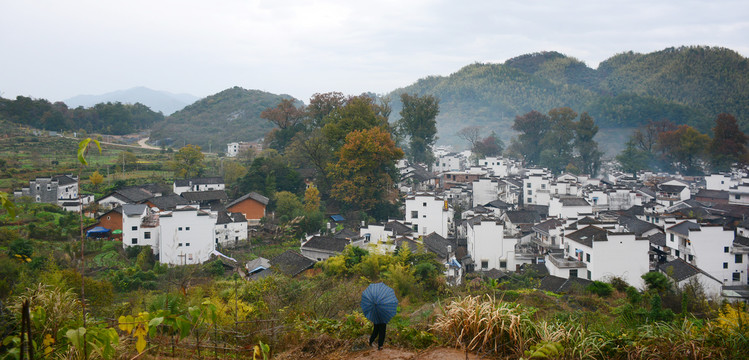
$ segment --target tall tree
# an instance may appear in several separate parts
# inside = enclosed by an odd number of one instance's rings
[[[434,160],[434,156],[432,152],[432,147],[436,139],[436,117],[439,113],[439,100],[431,95],[420,96],[404,93],[400,95],[403,107],[400,113],[401,119],[398,124],[399,130],[409,138],[409,160],[415,163],[426,163],[431,167]]]
[[[660,149],[673,168],[686,175],[694,175],[701,174],[702,170],[699,161],[705,153],[705,151],[710,142],[710,138],[706,135],[687,125],[680,125],[676,130],[660,133],[658,145]]]
[[[578,163],[577,167],[591,176],[595,176],[600,167],[602,153],[598,148],[598,143],[593,139],[598,131],[598,126],[596,126],[592,117],[586,111],[580,115],[581,116],[575,127],[575,134],[574,147],[578,154]]]
[[[188,144],[187,146],[183,147],[176,152],[174,156],[173,165],[175,172],[175,177],[184,178],[189,178],[201,176],[205,168],[204,161],[204,155],[201,151],[201,147]]]
[[[733,165],[739,162],[745,162],[747,151],[746,145],[748,138],[739,128],[735,117],[729,114],[722,113],[717,116],[715,121],[715,125],[712,130],[714,135],[709,148],[711,163],[713,170],[718,171],[729,171]]]
[[[652,158],[648,153],[640,149],[634,140],[630,139],[626,144],[625,149],[615,158],[619,163],[620,170],[629,173],[635,174],[641,170],[647,169],[648,165]]]
[[[324,125],[324,119],[330,114],[345,105],[346,99],[342,93],[338,92],[330,92],[328,93],[315,93],[310,99],[309,104],[306,108],[307,118],[310,122],[309,126],[313,128],[322,128]]]
[[[534,110],[530,112],[515,118],[512,129],[520,133],[513,142],[511,146],[513,152],[520,154],[524,158],[525,162],[531,165],[538,165],[540,162],[541,151],[542,149],[540,145],[550,127],[550,118],[546,115]]]
[[[457,134],[460,137],[467,141],[469,145],[469,149],[473,149],[479,140],[481,136],[481,128],[477,126],[469,126],[461,129]]]
[[[267,135],[266,140],[270,147],[282,153],[291,142],[295,135],[304,128],[303,121],[305,114],[304,110],[297,108],[292,100],[288,99],[284,99],[274,108],[266,109],[261,113],[260,117],[274,123],[277,127]]]
[[[561,173],[573,159],[573,142],[575,135],[575,123],[578,113],[567,107],[553,109],[549,111],[549,130],[545,132],[540,144],[542,149],[540,156],[540,165],[548,168],[555,173]]]
[[[489,156],[497,156],[501,155],[504,149],[504,144],[493,130],[490,135],[476,142],[472,148],[472,152],[474,156],[478,159],[483,158]]]
[[[352,131],[346,136],[345,143],[340,149],[338,162],[331,166],[330,174],[333,185],[331,195],[336,199],[354,208],[369,210],[382,203],[391,201],[393,185],[398,176],[395,162],[404,156],[403,151],[395,146],[389,132],[380,127],[374,127],[370,129]]]

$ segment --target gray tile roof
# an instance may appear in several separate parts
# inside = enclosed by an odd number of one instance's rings
[[[292,250],[287,250],[287,251],[277,256],[270,260],[272,268],[282,273],[292,277],[297,275],[302,272],[313,267],[316,262],[305,257],[299,253]]]
[[[608,241],[607,235],[607,231],[592,225],[566,235],[564,236],[581,244],[585,245],[589,247],[593,247],[593,241]]]
[[[126,216],[131,216],[142,215],[145,211],[145,210],[148,206],[144,204],[123,204],[122,207],[123,214]]]
[[[560,197],[560,202],[561,202],[563,206],[590,206],[590,204],[584,198],[576,197]]]
[[[409,234],[413,233],[413,229],[402,223],[398,221],[393,220],[386,223],[384,227],[384,230],[388,231],[392,231],[395,236],[400,235]]]
[[[181,196],[174,194],[164,196],[154,197],[146,200],[161,210],[170,210],[175,209],[179,205],[188,205],[189,203],[186,199]]]
[[[649,236],[648,238],[651,244],[656,246],[660,246],[662,247],[666,246],[666,235],[663,233],[657,233]]]
[[[625,227],[629,231],[635,233],[635,235],[639,237],[646,232],[656,229],[660,230],[660,227],[648,222],[638,219],[634,217],[626,216],[619,216],[619,224]]]
[[[457,244],[453,241],[446,239],[435,232],[433,232],[423,237],[424,246],[430,251],[436,254],[441,258],[445,259],[448,255],[447,251],[447,247],[450,246],[453,252],[456,251]]]
[[[302,248],[323,250],[333,252],[339,253],[343,251],[346,246],[349,245],[349,240],[345,239],[341,239],[333,237],[327,236],[322,236],[316,235],[311,238],[305,242],[302,246]]]
[[[678,258],[672,261],[658,265],[658,270],[662,272],[672,278],[678,282],[680,282],[698,274],[702,273],[707,276],[716,280],[715,278],[693,265],[692,265],[682,259]]]
[[[701,229],[700,225],[689,221],[685,221],[670,227],[666,230],[668,230],[683,236],[689,236],[689,231],[700,231]]]
[[[227,196],[225,190],[211,190],[207,191],[189,192],[184,192],[180,195],[188,201],[193,202],[223,201],[227,200]]]
[[[516,210],[514,211],[507,211],[505,214],[512,223],[516,225],[521,224],[534,224],[540,222],[541,218],[539,213],[534,210]]]

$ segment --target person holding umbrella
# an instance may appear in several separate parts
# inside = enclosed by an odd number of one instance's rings
[[[386,331],[386,326],[392,317],[396,314],[398,302],[393,289],[381,282],[371,284],[362,292],[361,306],[363,313],[367,319],[373,323],[373,331],[369,340],[369,345],[371,346],[377,337],[378,343],[378,350],[381,350],[384,343]]]

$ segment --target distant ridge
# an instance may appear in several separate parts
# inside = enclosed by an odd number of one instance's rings
[[[226,144],[230,142],[245,141],[254,141],[262,138],[275,127],[270,121],[260,118],[260,114],[266,109],[274,107],[283,99],[293,99],[298,103],[302,103],[288,95],[278,95],[258,90],[249,90],[238,87],[233,87],[202,99],[167,117],[164,121],[153,125],[151,133],[151,140],[160,145],[179,147],[187,144],[200,145],[204,151],[226,151]]]
[[[159,91],[144,87],[135,87],[127,90],[120,90],[99,95],[80,95],[64,100],[68,107],[73,108],[80,106],[86,107],[90,107],[100,103],[113,102],[130,103],[128,104],[140,103],[147,106],[152,110],[157,112],[161,112],[165,115],[169,115],[184,108],[198,100],[199,98],[190,94],[175,94],[164,91]]]
[[[400,109],[400,93],[432,95],[440,99],[440,113],[437,119],[439,143],[465,147],[465,142],[456,135],[464,126],[479,126],[486,133],[494,131],[507,142],[515,133],[511,129],[514,118],[533,110],[544,112],[556,107],[569,107],[579,113],[588,111],[601,129],[599,136],[607,132],[625,136],[603,140],[607,145],[623,145],[628,131],[652,119],[659,120],[666,118],[678,124],[688,124],[709,135],[717,114],[725,112],[735,115],[743,132],[749,130],[749,60],[733,50],[718,47],[690,46],[666,49],[646,54],[626,52],[615,55],[604,61],[595,69],[572,57],[556,52],[542,52],[518,56],[503,63],[475,63],[464,67],[449,76],[430,76],[388,94],[393,101],[391,121],[397,120]]]

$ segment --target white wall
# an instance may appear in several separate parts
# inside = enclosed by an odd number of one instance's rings
[[[749,264],[749,259],[746,254],[741,254],[741,263],[736,263],[736,254],[731,253],[734,237],[733,231],[729,230],[725,230],[720,226],[706,226],[702,225],[700,231],[690,231],[688,240],[692,243],[687,245],[687,253],[682,253],[680,257],[688,262],[688,254],[694,255],[691,263],[724,283],[724,285],[747,285],[747,271]],[[732,279],[735,272],[740,273],[740,281],[734,281]],[[724,269],[724,262],[728,266]]]
[[[165,212],[160,216],[161,238],[161,247],[160,262],[173,265],[192,264],[198,264],[207,261],[215,248],[215,243],[213,231],[216,220],[215,215],[207,215],[206,213],[193,208],[186,208],[181,210],[169,212],[170,216],[164,216]]]
[[[215,240],[216,243],[226,247],[230,247],[234,246],[239,242],[247,240],[247,221],[242,221],[240,222],[235,222],[224,224],[217,224],[214,226]]]
[[[406,221],[417,226],[415,233],[422,235],[426,235],[434,231],[441,236],[447,238],[449,229],[452,224],[453,212],[451,208],[444,210],[444,200],[429,194],[418,194],[406,199],[405,208]]]
[[[492,220],[489,220],[467,227],[467,251],[473,260],[477,271],[481,270],[498,269],[514,271],[518,263],[515,257],[515,246],[518,240],[513,238],[504,239],[503,225],[499,224]],[[487,268],[482,268],[482,261],[487,261]],[[506,262],[506,267],[500,267],[502,261]]]
[[[499,187],[497,180],[487,179],[478,179],[472,183],[473,191],[473,198],[472,207],[475,207],[479,205],[483,205],[487,203],[498,199]]]
[[[539,174],[535,174],[523,179],[523,188],[522,188],[524,203],[526,204],[545,205],[549,205],[550,184],[549,180],[544,176]]]
[[[719,190],[728,191],[732,185],[737,185],[737,182],[731,180],[730,176],[722,174],[712,174],[705,177],[706,189],[711,190]]]

